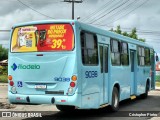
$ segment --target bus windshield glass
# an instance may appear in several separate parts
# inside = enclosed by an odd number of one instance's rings
[[[74,47],[74,34],[72,26],[69,24],[43,24],[39,25],[25,26],[15,28],[13,33],[12,35],[11,48],[11,52],[34,52],[53,51],[71,51]]]

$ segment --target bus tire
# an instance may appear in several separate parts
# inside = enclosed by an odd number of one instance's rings
[[[56,105],[57,109],[61,111],[66,112],[72,111],[76,108],[73,106],[61,105]]]
[[[113,112],[115,112],[119,110],[119,93],[117,88],[115,87],[113,88],[112,97],[111,110]]]
[[[146,99],[148,97],[149,87],[149,83],[147,83],[145,89],[145,93],[141,95],[142,100],[143,99]]]

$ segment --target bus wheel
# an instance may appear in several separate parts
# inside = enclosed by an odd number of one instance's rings
[[[68,110],[68,112],[74,110],[76,108],[73,106],[61,105],[56,105],[57,109],[61,111],[67,112]]]
[[[149,85],[148,83],[146,84],[145,93],[140,96],[142,99],[146,99],[148,97]]]
[[[117,88],[115,86],[112,93],[112,101],[111,106],[111,110],[114,112],[118,111],[119,107],[119,93]]]

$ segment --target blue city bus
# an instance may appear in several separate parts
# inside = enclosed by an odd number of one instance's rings
[[[148,45],[146,43],[108,31],[89,25],[80,22],[75,20],[49,20],[45,21],[37,21],[20,24],[13,26],[11,35],[9,52],[8,73],[8,81],[9,85],[8,90],[8,97],[11,104],[55,104],[59,110],[63,111],[77,109],[98,109],[109,105],[113,111],[117,111],[119,107],[119,102],[129,98],[133,99],[140,95],[143,98],[147,98],[149,90],[155,89],[155,64],[154,49]]]

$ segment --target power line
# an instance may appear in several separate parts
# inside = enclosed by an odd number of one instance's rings
[[[94,15],[89,18],[88,21],[91,22],[98,18],[98,17],[102,16],[104,14],[110,10],[112,10],[112,8],[113,8],[116,6],[121,2],[121,0],[118,1],[115,0],[114,1],[111,1],[111,3],[108,3],[109,5],[105,6],[96,13],[94,13]],[[116,2],[114,3],[114,2]],[[122,0],[123,1],[123,0]],[[108,8],[107,7],[108,7]],[[107,8],[107,9],[106,8]],[[90,19],[91,18],[91,19]]]
[[[117,19],[109,23],[106,24],[109,24],[115,22],[129,14],[142,6],[150,0],[147,0],[145,1],[141,4],[129,12],[125,14]]]
[[[149,30],[139,29],[136,28],[137,32],[139,32],[149,34],[160,34],[160,31]],[[99,26],[112,28],[116,28],[116,27],[106,24],[90,24],[92,25]],[[132,32],[130,31],[134,29],[132,28],[127,28],[121,27],[120,26],[121,30],[125,30],[125,32],[130,32]],[[108,30],[109,30],[109,29],[108,28]],[[127,30],[128,31],[126,31],[126,30]]]
[[[1,45],[9,45],[9,43],[5,43],[7,44],[4,43],[2,44],[0,44]]]
[[[137,0],[135,0],[131,2],[126,6],[122,8],[122,9],[117,11],[117,12],[113,14],[106,18],[109,20],[113,20],[112,19],[118,16],[122,13],[126,11],[127,11],[127,9],[132,7],[133,6],[138,2],[140,1]],[[100,23],[100,22],[99,21],[99,23]]]
[[[116,7],[115,6],[119,5],[119,3],[121,3],[121,0],[117,1],[117,0],[114,0],[114,1],[112,0],[112,1],[109,1],[108,5],[107,3],[104,6],[102,6],[103,7],[97,10],[97,11],[93,12],[93,14],[92,14],[93,16],[90,17],[89,19],[87,19],[89,22],[91,22],[99,17],[109,11],[109,10],[111,10]],[[123,1],[123,0],[122,0]],[[91,18],[91,19],[90,18]]]
[[[81,21],[84,21],[91,18],[92,17],[94,17],[92,15],[98,14],[98,12],[102,11],[106,6],[110,5],[111,1],[112,2],[116,0],[111,0],[105,3],[105,4],[95,11],[89,15],[81,19]]]
[[[126,4],[129,0],[125,1],[119,5],[117,6],[113,9],[100,17],[99,17],[96,19],[90,22],[91,24],[98,20],[103,18],[104,17],[117,9]]]
[[[37,13],[44,16],[49,18],[54,19],[54,18],[40,12],[31,7],[23,2],[19,0],[17,0],[17,1],[28,8]]]
[[[0,32],[10,32],[12,30],[0,30]]]
[[[97,15],[99,16],[94,15],[94,19],[96,19],[98,17],[100,17],[100,15],[103,15],[111,9],[113,8],[122,2],[121,0],[119,1],[111,6],[109,6],[111,7],[107,9],[99,15]],[[124,5],[122,3],[122,7],[119,7],[119,8],[112,11],[113,12],[109,13],[106,14],[105,17],[109,15],[113,15],[111,13],[114,13],[116,11],[122,8]],[[123,3],[126,4],[130,1],[126,1],[126,2]],[[100,21],[99,20],[99,19],[96,20]],[[108,17],[107,20],[108,22]],[[104,18],[104,17],[103,16],[103,18]]]

